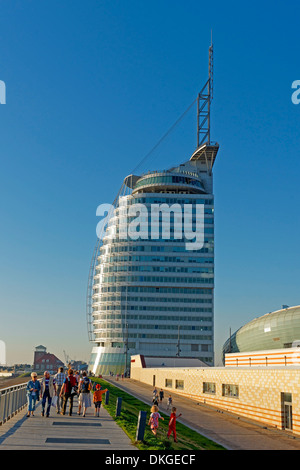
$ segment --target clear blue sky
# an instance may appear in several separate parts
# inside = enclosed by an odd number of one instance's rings
[[[154,0],[148,3],[136,0],[44,1],[0,1],[0,80],[6,81],[6,105],[0,105],[1,212],[0,251],[0,337],[7,345],[7,363],[32,362],[34,347],[41,344],[63,359],[63,349],[72,358],[88,360],[91,348],[86,333],[85,304],[88,270],[96,238],[96,209],[99,204],[112,202],[125,176],[130,173],[194,99],[207,77],[207,58],[212,28],[215,54],[212,138],[220,143],[220,151],[214,169],[216,241],[215,338],[216,359],[227,335],[255,317],[279,308],[282,304],[299,305],[299,233],[300,107],[291,103],[291,83],[300,78],[300,53],[299,4],[296,0],[267,2]],[[161,169],[188,159],[196,144],[196,119],[192,111],[156,154]]]

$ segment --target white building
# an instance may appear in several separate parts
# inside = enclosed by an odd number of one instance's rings
[[[152,171],[142,175],[131,175],[125,178],[123,185],[109,215],[107,227],[95,251],[89,278],[88,321],[90,340],[94,342],[89,369],[96,374],[122,373],[129,368],[129,355],[140,354],[147,356],[194,357],[210,365],[214,362],[214,208],[212,168],[219,148],[218,144],[210,142],[210,105],[212,92],[211,47],[210,52],[209,79],[197,98],[198,120],[198,147],[189,160],[177,167],[162,171]]]

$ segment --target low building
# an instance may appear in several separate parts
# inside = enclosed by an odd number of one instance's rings
[[[300,348],[294,348],[275,350],[267,350],[257,353],[253,352],[232,354],[225,354],[225,367],[197,367],[186,364],[180,367],[168,366],[147,366],[147,360],[139,355],[131,357],[131,378],[169,391],[189,398],[198,402],[212,406],[264,424],[278,429],[300,434]]]

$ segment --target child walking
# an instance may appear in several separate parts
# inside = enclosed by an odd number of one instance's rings
[[[169,409],[172,405],[172,397],[173,396],[169,395],[167,403],[167,410],[169,410]]]
[[[102,403],[102,395],[108,391],[108,389],[102,389],[100,384],[96,384],[96,389],[93,396],[93,401],[95,408],[95,416],[97,416],[99,417],[101,405]]]
[[[148,424],[150,425],[152,433],[156,436],[158,427],[159,427],[159,419],[165,420],[164,419],[160,414],[158,411],[158,406],[154,405],[153,405],[151,409],[151,413],[150,418]]]
[[[176,429],[176,419],[182,415],[181,412],[177,417],[176,412],[176,407],[172,407],[172,411],[170,416],[168,433],[167,434],[167,438],[169,438],[171,434],[173,432],[174,442],[177,442]]]

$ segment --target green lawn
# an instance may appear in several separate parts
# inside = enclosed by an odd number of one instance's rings
[[[99,383],[105,388],[109,389],[109,404],[105,406],[105,399],[103,399],[103,405],[118,424],[126,433],[134,444],[141,450],[224,450],[223,447],[202,436],[181,423],[177,422],[176,430],[178,443],[174,443],[173,438],[167,439],[168,424],[169,416],[163,413],[159,413],[164,417],[164,421],[161,420],[156,438],[152,433],[148,425],[148,421],[150,416],[150,407],[146,404],[111,384],[102,379],[91,378],[94,382]],[[146,429],[143,442],[135,442],[139,410],[147,411]],[[122,397],[122,409],[121,416],[115,417],[116,409],[116,402],[118,397]]]

